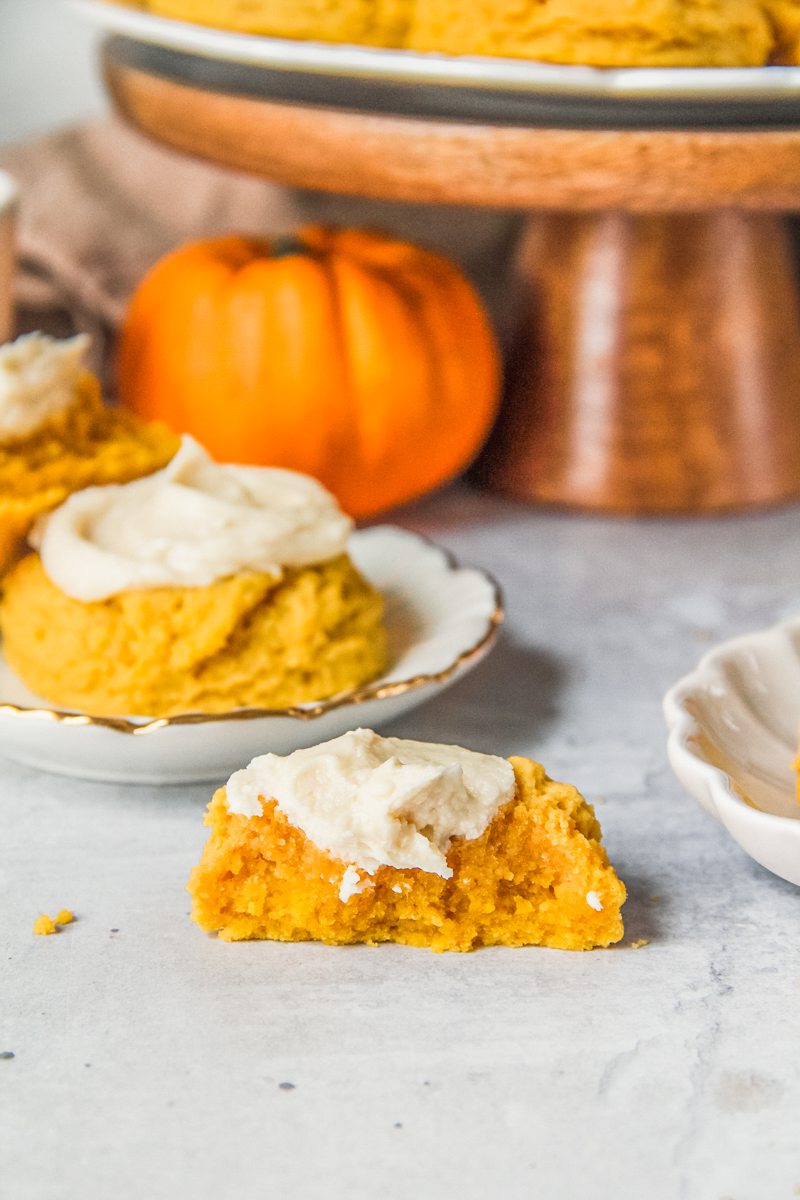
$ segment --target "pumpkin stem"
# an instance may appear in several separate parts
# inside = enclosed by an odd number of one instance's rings
[[[305,254],[306,248],[299,238],[291,234],[287,234],[278,237],[273,241],[271,249],[271,257],[274,259],[280,259]]]

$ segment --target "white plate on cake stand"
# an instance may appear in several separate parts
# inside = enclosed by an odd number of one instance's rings
[[[56,773],[98,780],[143,784],[222,781],[257,755],[271,751],[282,754],[335,737],[357,726],[379,727],[435,697],[474,667],[494,647],[504,615],[501,589],[485,571],[461,567],[449,554],[420,536],[391,526],[379,526],[354,533],[349,549],[354,563],[385,596],[391,666],[381,678],[363,687],[319,702],[278,710],[244,709],[223,715],[187,714],[160,719],[127,716],[108,718],[53,708],[27,691],[0,655],[0,753],[15,761]]]
[[[695,671],[679,682],[665,697],[664,710],[670,731],[668,753],[674,771],[687,790],[754,860],[781,878],[800,886],[800,805],[797,801],[792,763],[796,755],[800,713],[800,617],[763,631],[722,643],[703,658]]]

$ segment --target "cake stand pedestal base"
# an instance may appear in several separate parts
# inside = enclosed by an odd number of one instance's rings
[[[800,488],[800,312],[789,233],[784,219],[730,210],[696,215],[637,215],[619,212],[573,215],[538,215],[530,220],[519,254],[525,310],[510,368],[508,399],[481,466],[480,475],[503,492],[529,500],[627,513],[692,512],[770,505],[797,495]]]

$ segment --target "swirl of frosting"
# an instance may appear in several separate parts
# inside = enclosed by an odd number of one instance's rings
[[[248,767],[232,775],[226,789],[228,811],[250,818],[262,815],[262,800],[273,799],[292,825],[302,830],[314,844],[342,862],[372,875],[384,864],[400,869],[414,868],[449,878],[453,875],[446,856],[452,838],[475,839],[482,834],[500,807],[514,797],[516,784],[513,767],[507,760],[458,747],[383,737],[368,729],[359,729],[317,746],[298,750],[285,757],[271,753],[255,758]],[[357,892],[363,882],[353,870],[343,879],[342,901]]]
[[[281,576],[283,568],[307,566],[334,558],[344,551],[354,523],[340,510],[334,497],[315,479],[284,469],[216,464],[196,441],[185,436],[176,457],[161,471],[128,484],[93,487],[75,493],[58,508],[38,522],[30,541],[39,550],[44,570],[57,587],[75,599],[89,603],[137,589],[204,586],[231,575],[253,570]]]
[[[84,360],[90,339],[83,335],[64,340],[58,340],[40,333],[30,333],[0,347],[0,443],[26,437],[34,433],[50,419],[75,402],[79,380],[85,369]]]

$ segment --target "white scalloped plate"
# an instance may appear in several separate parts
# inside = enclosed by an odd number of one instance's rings
[[[0,654],[0,754],[19,762],[62,774],[108,781],[154,784],[222,780],[256,755],[270,751],[283,754],[331,738],[357,726],[379,727],[439,694],[476,665],[493,647],[503,619],[503,602],[498,584],[484,571],[460,567],[451,556],[422,537],[389,525],[355,532],[348,548],[355,563],[385,596],[391,667],[380,679],[364,687],[318,703],[278,710],[246,709],[219,716],[189,714],[158,720],[142,717],[105,718],[53,709],[24,688]]]
[[[679,682],[664,698],[664,712],[670,730],[668,751],[673,770],[689,792],[719,822],[754,860],[780,877],[800,886],[800,804],[796,801],[794,762],[800,725],[800,619],[793,619],[770,629],[725,642],[704,657],[695,671]]]

